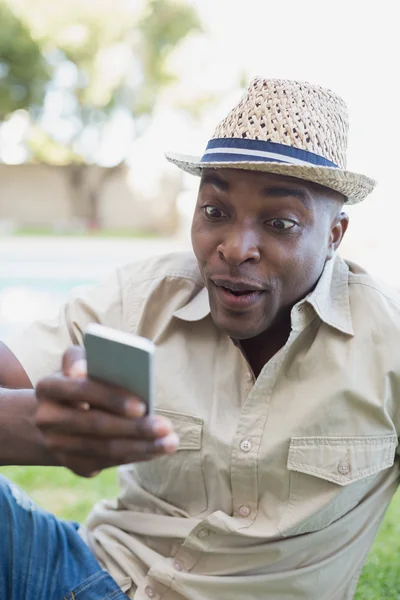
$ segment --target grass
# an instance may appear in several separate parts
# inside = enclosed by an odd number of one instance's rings
[[[115,469],[109,469],[92,479],[86,479],[76,476],[66,469],[51,467],[4,467],[0,469],[0,473],[7,477],[26,491],[37,504],[62,518],[83,522],[94,504],[100,499],[113,498],[117,492],[116,473]]]
[[[93,479],[87,480],[75,476],[67,470],[54,468],[7,467],[0,469],[2,474],[11,479],[26,491],[40,505],[56,514],[57,516],[82,522],[86,517],[94,503],[100,499],[113,497],[117,494],[116,474],[115,470],[106,470]],[[382,526],[364,567],[354,600],[398,600],[400,596],[400,490],[395,496],[386,515]]]
[[[355,600],[398,600],[400,597],[400,490],[394,497],[388,510],[380,530],[364,566],[355,597]]]

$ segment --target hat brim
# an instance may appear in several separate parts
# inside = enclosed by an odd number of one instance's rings
[[[345,196],[347,206],[361,202],[372,192],[376,185],[376,181],[364,175],[332,167],[312,166],[306,166],[264,161],[206,162],[201,162],[200,158],[196,157],[172,153],[166,153],[166,159],[184,171],[193,175],[200,176],[204,168],[216,169],[238,169],[265,172],[287,176],[313,182],[338,192]]]

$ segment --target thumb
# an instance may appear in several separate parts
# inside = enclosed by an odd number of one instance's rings
[[[69,377],[76,378],[82,378],[87,376],[87,370],[86,355],[85,350],[80,346],[76,345],[72,346],[64,353],[62,361],[62,371],[64,375]]]

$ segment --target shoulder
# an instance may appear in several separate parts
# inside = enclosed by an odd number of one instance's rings
[[[349,269],[348,286],[352,317],[359,320],[364,321],[364,325],[375,323],[379,328],[384,328],[385,324],[393,330],[400,332],[400,290],[397,288],[388,284],[373,276],[361,267],[350,261],[345,261]]]
[[[139,284],[156,280],[171,279],[192,281],[194,285],[202,285],[202,279],[200,274],[195,256],[192,252],[175,252],[162,255],[156,256],[142,260],[135,261],[126,265],[120,269],[121,283],[125,285],[132,285]]]

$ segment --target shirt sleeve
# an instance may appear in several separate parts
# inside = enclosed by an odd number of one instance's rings
[[[92,321],[123,330],[123,313],[120,271],[116,271],[113,275],[103,282],[92,287],[80,288],[73,293],[70,299],[61,308],[56,318],[36,322],[27,327],[22,333],[8,343],[8,347],[18,360],[26,372],[33,386],[42,378],[60,369],[62,356],[65,351],[70,345],[83,343],[83,333],[87,325]]]

